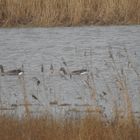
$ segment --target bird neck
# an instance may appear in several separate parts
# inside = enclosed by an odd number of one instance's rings
[[[4,69],[2,65],[0,65],[1,74],[2,73],[4,73]]]

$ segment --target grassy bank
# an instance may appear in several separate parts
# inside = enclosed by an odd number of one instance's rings
[[[83,119],[75,120],[71,118],[71,119],[56,120],[52,118],[45,117],[17,120],[11,117],[1,116],[0,119],[0,139],[3,140],[55,140],[105,140],[139,140],[140,138],[140,129],[134,120],[128,119],[113,121],[109,123],[107,123],[103,122],[100,118],[97,119],[93,117],[89,116]]]
[[[139,24],[140,22],[140,0],[19,0],[0,0],[0,26],[17,26],[21,25],[32,26],[62,26],[83,25],[90,25],[95,24],[99,25],[120,24]]]

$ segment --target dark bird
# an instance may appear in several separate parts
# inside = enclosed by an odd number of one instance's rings
[[[37,77],[33,77],[32,79],[36,82],[37,86],[39,86],[41,82],[40,81]]]
[[[1,74],[2,76],[7,75],[21,75],[25,72],[23,70],[19,69],[15,69],[7,71],[4,71],[4,69],[2,65],[0,65]]]
[[[62,56],[62,61],[65,66],[67,66],[67,64],[63,57]]]
[[[51,73],[55,72],[54,71],[53,65],[51,63],[50,68]]]
[[[103,93],[102,91],[103,95],[107,95],[107,93],[103,91]]]
[[[16,104],[10,104],[12,105],[10,106],[15,108],[19,106]]]
[[[41,68],[41,72],[44,72],[44,67],[42,63]]]
[[[37,97],[34,95],[31,96],[36,100],[39,101]]]

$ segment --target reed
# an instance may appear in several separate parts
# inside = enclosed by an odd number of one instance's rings
[[[103,121],[100,117],[98,119],[93,116],[89,115],[82,119],[80,119],[76,120],[72,118],[68,119],[61,119],[55,120],[57,119],[49,118],[48,116],[38,117],[33,117],[29,119],[18,119],[11,117],[4,116],[0,116],[0,139],[5,140],[9,139],[12,140],[23,140],[27,139],[42,140],[57,140],[55,139],[64,140],[93,140],[91,139],[99,140],[103,140],[101,139],[108,140],[125,140],[123,139],[132,140],[136,140],[140,139],[140,129],[139,124],[135,121],[132,123],[129,119],[125,119],[117,121],[113,121],[108,123]]]
[[[130,97],[131,93],[129,91],[128,83],[128,79],[129,75],[126,74],[126,72],[122,66],[122,68],[118,68],[118,64],[117,66],[116,61],[113,53],[112,48],[109,48],[109,55],[112,61],[112,67],[114,72],[115,70],[115,83],[118,90],[123,99],[124,105],[125,111],[124,109],[125,114],[123,114],[128,116],[126,117],[132,118],[133,114],[132,115],[133,110],[132,101]],[[130,63],[129,60],[130,62],[129,56],[126,49],[123,50],[127,53],[126,54],[128,63]],[[114,98],[113,96],[113,99],[114,103],[116,102]],[[134,69],[133,71],[135,72]]]
[[[0,0],[0,26],[17,26],[21,25],[32,26],[64,26],[81,25],[85,25],[100,24],[104,25],[113,24],[139,24],[140,22],[140,0],[97,0],[63,0],[29,0]]]
[[[26,91],[26,87],[24,74],[20,76],[19,75],[20,84],[22,88],[23,100],[25,110],[25,114],[28,119],[30,116],[29,105],[28,107],[29,103]]]

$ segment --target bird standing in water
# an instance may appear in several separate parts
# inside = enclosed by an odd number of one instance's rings
[[[54,72],[54,69],[52,64],[51,63],[50,68],[51,74],[55,73]]]

